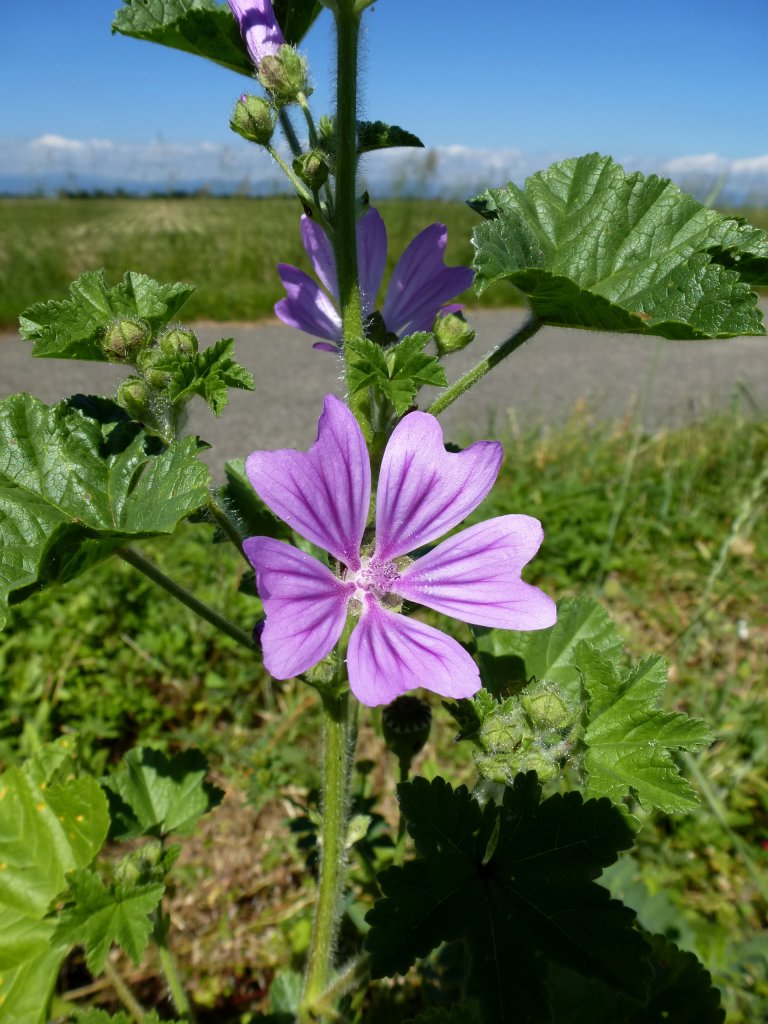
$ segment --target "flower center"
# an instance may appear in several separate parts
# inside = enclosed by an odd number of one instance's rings
[[[361,568],[351,576],[358,589],[355,595],[361,599],[365,593],[370,593],[378,600],[382,601],[389,592],[392,586],[400,577],[397,567],[393,561],[376,561],[363,557],[361,561]]]

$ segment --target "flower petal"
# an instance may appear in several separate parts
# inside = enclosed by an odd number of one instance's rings
[[[348,676],[353,694],[364,704],[372,706],[388,703],[404,692],[422,687],[446,697],[459,698],[469,697],[480,689],[481,684],[478,669],[474,661],[458,642],[446,634],[419,621],[382,608],[371,595],[366,595],[360,621],[352,632],[347,655]]]
[[[275,314],[286,324],[317,337],[339,343],[342,337],[342,326],[341,319],[331,300],[313,279],[303,271],[291,265],[280,263],[277,268],[287,296],[274,305]]]
[[[274,55],[285,40],[274,13],[271,0],[227,0],[236,20],[252,61],[256,67],[265,56]]]
[[[517,630],[541,629],[553,625],[556,620],[555,602],[539,589],[521,581],[521,569],[536,553],[544,535],[538,519],[523,515],[505,515],[473,526],[446,540],[407,567],[391,589],[406,600],[415,601],[437,611],[476,625]]]
[[[497,442],[481,441],[458,453],[449,453],[444,449],[442,429],[434,416],[418,411],[405,416],[392,433],[384,454],[379,481],[376,512],[376,559],[389,560],[433,541],[460,523],[488,494],[497,476],[502,458],[502,446]]]
[[[355,588],[353,583],[344,583],[332,574],[329,569],[307,553],[281,541],[265,537],[250,537],[243,542],[243,549],[256,570],[257,588],[265,609],[266,619],[261,637],[265,668],[277,679],[291,678],[314,666],[330,653],[339,639],[345,624],[348,601]]]
[[[442,259],[447,242],[447,229],[445,225],[437,223],[426,228],[413,239],[398,261],[389,284],[382,313],[387,329],[400,337],[419,331],[430,331],[442,304],[455,297],[471,285],[475,273],[468,267],[446,267]]]
[[[370,208],[357,222],[356,236],[359,280],[364,317],[369,316],[373,310],[385,269],[387,250],[387,231],[383,220],[375,208]]]
[[[311,218],[304,214],[301,218],[301,223],[300,227],[303,246],[311,262],[315,273],[330,294],[338,301],[338,285],[334,253],[332,245],[324,229]]]
[[[271,510],[303,537],[325,549],[355,571],[360,567],[359,551],[368,516],[371,484],[369,459],[364,438],[356,419],[346,405],[333,396],[326,396],[315,442],[307,453],[290,449],[253,452],[246,461],[246,472],[255,491]]]

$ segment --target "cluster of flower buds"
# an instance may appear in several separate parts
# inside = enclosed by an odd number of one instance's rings
[[[119,385],[115,400],[134,419],[140,422],[151,432],[166,437],[174,419],[178,418],[179,410],[173,408],[168,392],[174,366],[194,356],[198,350],[198,341],[193,331],[182,325],[172,325],[154,337],[150,326],[139,318],[125,317],[116,320],[108,327],[102,340],[102,348],[110,360],[135,367],[138,373],[129,377]]]

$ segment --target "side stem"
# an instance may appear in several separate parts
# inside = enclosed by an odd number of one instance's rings
[[[493,350],[470,370],[446,389],[429,407],[426,411],[434,415],[439,415],[486,374],[537,332],[542,325],[535,316],[531,314],[518,331]]]
[[[148,559],[135,549],[127,547],[118,549],[116,553],[126,562],[141,572],[158,585],[205,620],[249,650],[254,651],[254,644],[250,636],[219,613],[194,596],[184,587],[166,575]]]

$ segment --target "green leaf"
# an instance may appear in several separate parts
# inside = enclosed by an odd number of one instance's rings
[[[471,955],[466,991],[479,1000],[483,1020],[532,1022],[546,1019],[545,964],[550,960],[589,976],[595,976],[636,1001],[643,998],[648,984],[647,946],[633,926],[634,915],[592,880],[625,849],[632,845],[632,834],[619,811],[606,800],[584,802],[578,793],[557,794],[540,803],[540,789],[532,772],[505,790],[502,807],[489,803],[482,809],[464,786],[454,791],[443,779],[417,780],[397,786],[402,810],[419,855],[417,860],[385,870],[378,879],[383,895],[365,918],[371,926],[366,942],[374,978],[403,972],[444,941],[464,940]]]
[[[183,403],[198,395],[205,400],[218,418],[229,401],[229,388],[254,391],[254,382],[251,373],[233,359],[234,339],[221,339],[203,351],[160,360],[153,365],[154,370],[170,373],[169,390],[170,400],[175,403]]]
[[[423,148],[424,144],[417,136],[395,125],[389,125],[381,121],[357,121],[358,140],[357,145],[358,154],[389,148],[409,147],[416,148]]]
[[[642,1012],[638,1012],[630,1018],[629,1024],[721,1024],[725,1021],[725,1013],[720,1006],[720,992],[713,986],[711,975],[692,953],[682,951],[664,936],[654,935],[648,936],[654,955],[654,973],[648,1003]]]
[[[126,1013],[121,1011],[113,1015],[99,1009],[91,1007],[87,1009],[74,1009],[74,1015],[71,1019],[74,1024],[134,1024],[134,1019]],[[157,1011],[152,1010],[144,1014],[142,1018],[142,1024],[182,1024],[181,1021],[158,1017]]]
[[[689,812],[696,808],[698,801],[688,781],[682,777],[672,755],[675,750],[696,750],[712,741],[706,722],[682,714],[662,711],[657,706],[667,682],[666,663],[657,655],[645,658],[633,669],[623,671],[588,643],[581,643],[576,653],[576,664],[582,673],[584,687],[588,697],[587,728],[583,738],[587,748],[584,758],[584,767],[587,773],[587,793],[592,796],[606,796],[619,805],[632,792],[643,805],[657,807],[666,813]]]
[[[723,247],[728,251],[740,244],[735,234],[736,224],[683,193],[667,179],[626,172],[609,158],[594,154],[561,162],[529,178],[523,190],[511,183],[504,189],[489,189],[470,204],[489,220],[474,230],[476,289],[479,295],[495,282],[506,280],[525,293],[533,313],[543,324],[654,335],[672,339],[716,338],[765,333],[755,294],[736,272],[712,261],[712,249]]]
[[[587,598],[559,600],[557,624],[547,629],[525,632],[499,630],[477,631],[476,644],[480,654],[481,674],[488,687],[496,693],[520,686],[532,678],[539,681],[548,680],[562,687],[566,695],[575,700],[581,696],[581,675],[574,661],[576,649],[582,641],[587,640],[614,661],[622,655],[623,643],[611,619],[598,603]]]
[[[372,387],[381,392],[392,404],[399,415],[403,415],[411,406],[419,390],[425,385],[447,386],[447,378],[444,369],[435,356],[427,355],[424,351],[432,336],[424,331],[404,338],[391,348],[386,350],[368,339],[359,339],[345,343],[348,379],[351,396]]]
[[[710,251],[713,261],[736,271],[741,279],[754,286],[768,287],[768,233],[743,222],[736,218],[732,221],[733,229],[729,236],[717,247]]]
[[[116,943],[130,956],[134,963],[138,963],[148,943],[153,926],[151,917],[163,896],[165,887],[162,883],[135,885],[118,882],[107,887],[92,870],[86,868],[75,871],[67,877],[72,904],[60,912],[54,935],[58,941],[84,946],[87,967],[94,976],[101,973],[112,945]]]
[[[45,918],[51,903],[65,890],[67,872],[86,866],[103,846],[109,825],[107,802],[96,780],[88,776],[77,777],[75,739],[69,736],[43,748],[36,757],[19,768],[10,768],[0,776],[0,1000],[3,1020],[13,1024],[44,1024],[48,1017],[45,1010],[68,945],[54,937],[52,923]]]
[[[165,448],[134,424],[113,401],[78,397],[48,407],[32,396],[22,394],[0,401],[0,628],[4,623],[8,600],[20,601],[45,585],[72,579],[108,555],[127,540],[173,533],[180,522],[206,501],[209,471],[198,459],[196,438],[185,438]]]
[[[236,22],[228,6],[209,0],[124,0],[124,6],[117,11],[111,31],[160,44],[209,59],[233,71],[252,77],[254,69]],[[287,43],[298,44],[323,8],[319,0],[275,0],[273,7]]]
[[[110,837],[123,840],[141,835],[149,835],[163,838],[172,834],[186,834],[192,831],[199,818],[219,804],[223,796],[223,791],[204,780],[208,769],[207,761],[200,751],[192,749],[175,755],[169,759],[161,751],[150,748],[135,748],[126,754],[120,766],[104,783],[110,797],[113,824]]]
[[[124,317],[137,318],[146,322],[154,332],[170,322],[193,291],[193,286],[179,283],[163,285],[142,274],[127,272],[119,284],[108,289],[103,270],[83,272],[69,288],[70,299],[33,304],[20,316],[20,335],[33,343],[32,356],[41,357],[108,361],[100,343],[105,331],[114,320]]]

